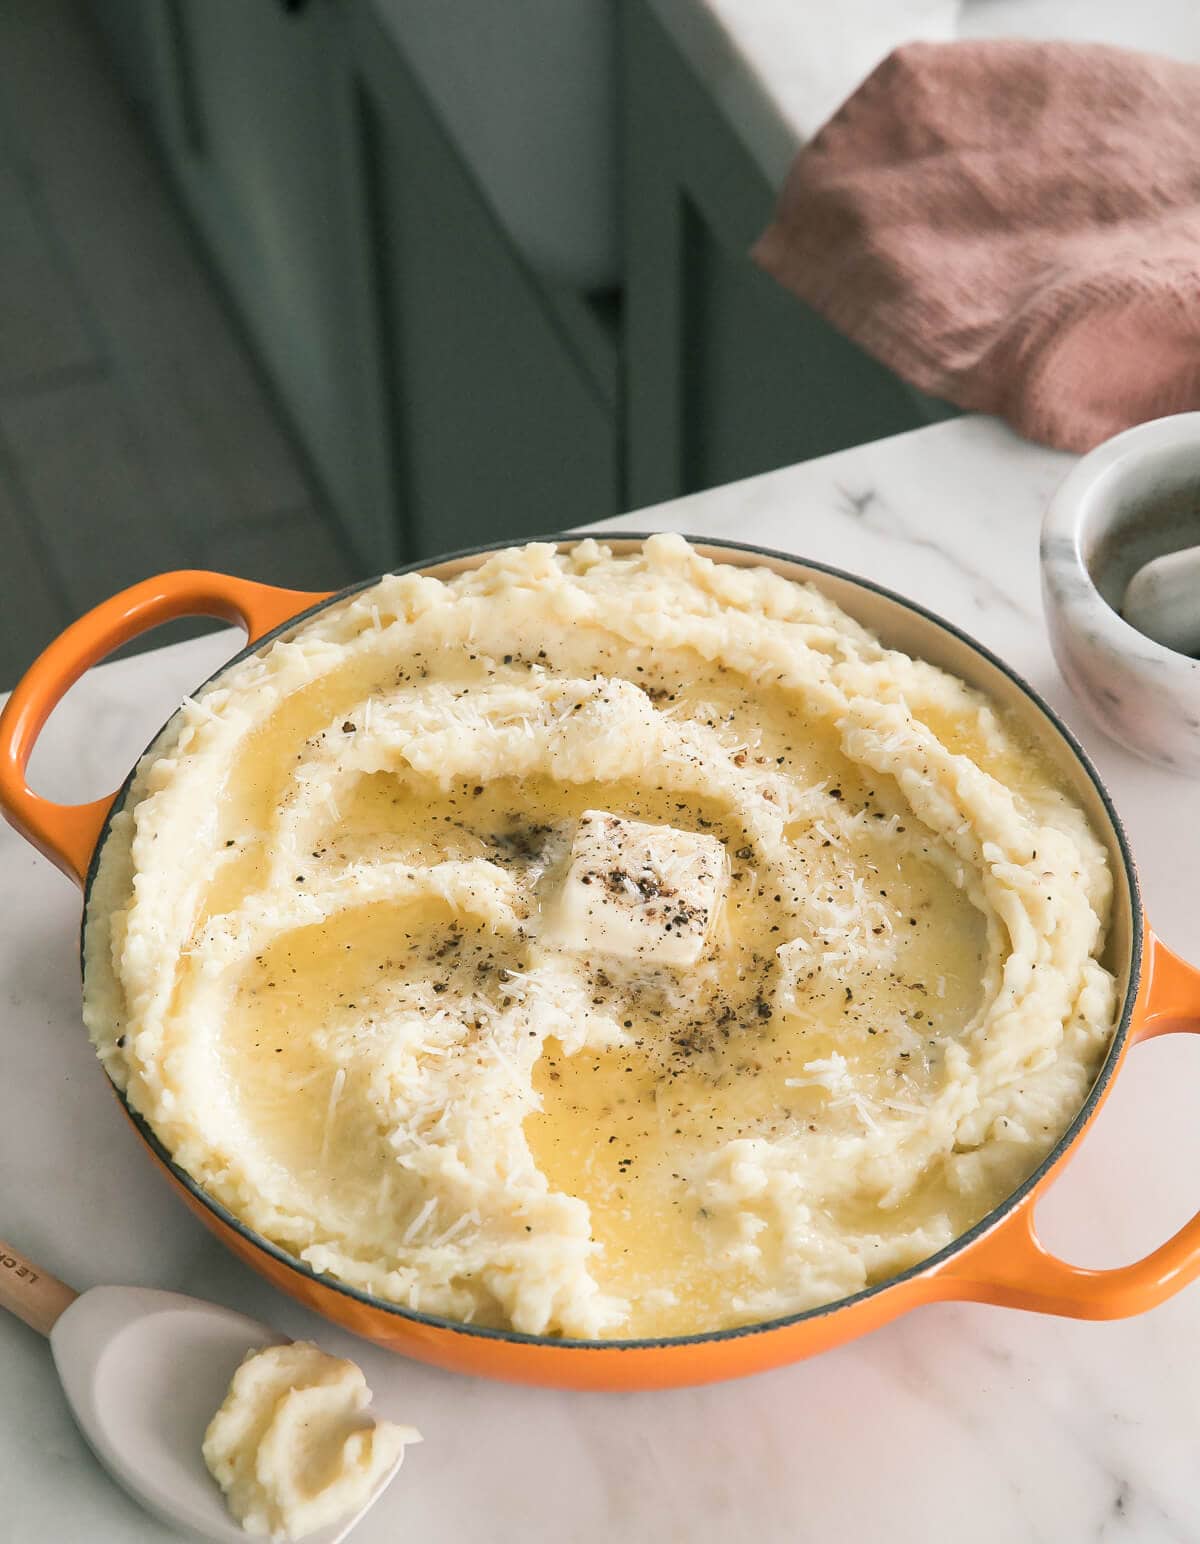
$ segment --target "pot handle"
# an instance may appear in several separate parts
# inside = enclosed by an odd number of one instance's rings
[[[94,848],[116,793],[85,804],[60,804],[36,794],[26,782],[25,771],[39,733],[64,694],[85,671],[119,647],[161,623],[187,616],[211,616],[243,626],[252,642],[306,608],[326,598],[326,594],[287,590],[208,571],[175,571],[145,580],[106,600],[75,621],[42,652],[12,692],[0,718],[0,807],[10,824],[82,888]]]
[[[1200,1275],[1200,1211],[1166,1242],[1140,1261],[1108,1270],[1074,1266],[1052,1255],[1039,1241],[1034,1222],[1036,1191],[1021,1207],[959,1256],[954,1256],[932,1281],[935,1297],[982,1302],[1084,1319],[1110,1319],[1131,1316],[1159,1305]],[[1131,1031],[1131,1045],[1175,1032],[1200,1033],[1200,973],[1148,933],[1146,966],[1148,978],[1143,1019]]]

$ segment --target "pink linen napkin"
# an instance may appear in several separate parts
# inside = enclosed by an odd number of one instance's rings
[[[967,408],[1002,414],[1022,435],[1079,452],[1135,422],[1200,407],[1200,67],[1099,45],[1005,41],[907,45],[889,56],[795,159],[770,226],[753,249],[756,262],[877,359],[921,390]]]

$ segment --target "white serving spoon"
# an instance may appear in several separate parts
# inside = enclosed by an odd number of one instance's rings
[[[249,1537],[226,1509],[223,1495],[204,1464],[201,1447],[206,1428],[224,1398],[232,1375],[248,1351],[287,1341],[267,1325],[233,1311],[180,1294],[146,1288],[99,1286],[79,1294],[0,1240],[0,1305],[48,1339],[62,1386],[81,1431],[98,1459],[135,1499],[167,1525],[222,1544],[246,1544]],[[381,1479],[365,1505],[347,1520],[306,1535],[307,1544],[340,1544],[391,1481],[404,1453]]]

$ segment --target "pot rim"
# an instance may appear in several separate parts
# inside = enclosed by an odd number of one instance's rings
[[[1123,1054],[1141,979],[1146,926],[1138,876],[1124,827],[1105,783],[1075,734],[1036,690],[1006,662],[951,621],[887,587],[834,566],[756,544],[682,533],[691,546],[750,554],[838,579],[892,601],[959,640],[1008,678],[1054,727],[1092,782],[1112,829],[1129,884],[1131,937],[1128,981],[1121,1012],[1100,1070],[1074,1118],[1037,1168],[984,1217],[941,1249],[895,1275],[835,1301],[771,1319],[688,1335],[625,1339],[592,1339],[541,1335],[475,1325],[404,1307],[318,1271],[243,1222],[177,1163],[150,1126],[110,1078],[114,1094],[147,1147],[190,1196],[247,1243],[294,1272],[365,1307],[432,1330],[515,1345],[575,1352],[661,1350],[737,1340],[781,1330],[859,1306],[886,1292],[935,1273],[1017,1210],[1066,1156],[1102,1100]],[[324,610],[376,585],[385,577],[426,571],[539,540],[561,547],[586,540],[644,542],[657,532],[623,530],[585,531],[495,541],[420,560],[355,583],[298,612],[241,649],[201,683],[191,695],[198,694],[233,667]],[[183,704],[160,726],[118,790],[95,843],[84,881],[80,941],[81,973],[92,886],[114,817],[124,806],[139,765]]]

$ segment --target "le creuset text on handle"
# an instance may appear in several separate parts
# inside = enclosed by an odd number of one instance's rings
[[[46,1337],[60,1316],[75,1300],[78,1294],[63,1282],[34,1264],[6,1242],[0,1239],[0,1306]]]

